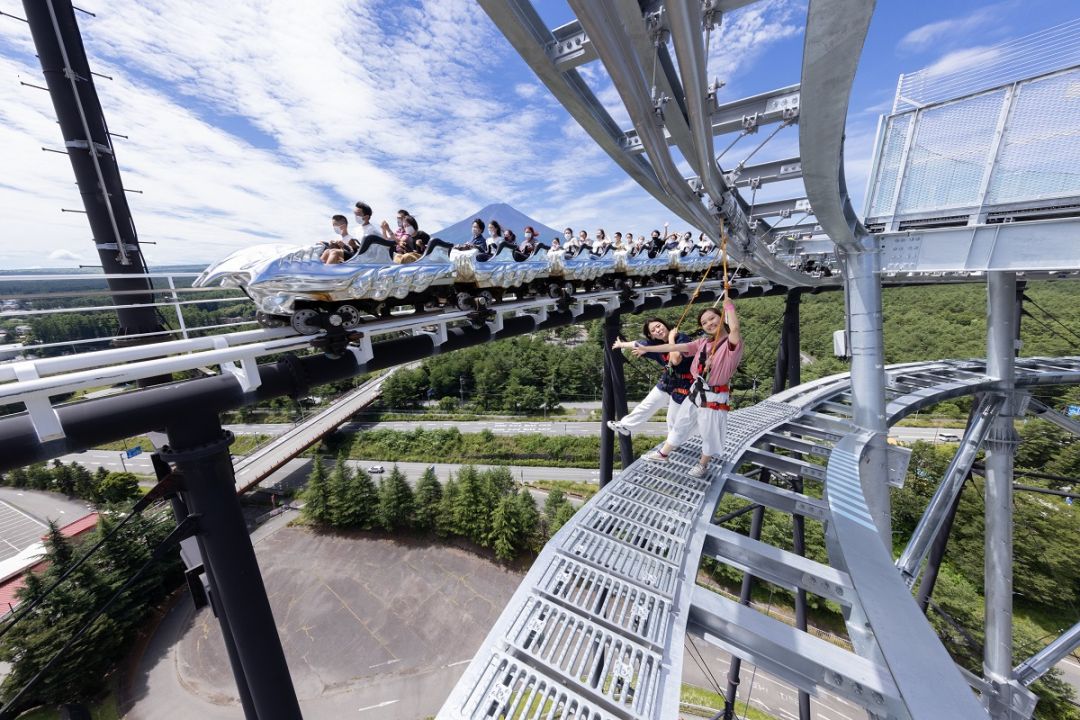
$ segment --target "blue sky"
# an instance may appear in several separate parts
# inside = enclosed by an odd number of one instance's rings
[[[668,220],[668,212],[625,176],[547,93],[478,6],[466,0],[315,0],[301,4],[277,0],[156,0],[83,0],[80,4],[98,17],[79,16],[93,69],[115,79],[96,81],[111,129],[131,138],[116,143],[125,186],[144,191],[128,199],[152,265],[210,261],[242,246],[269,241],[307,243],[327,236],[330,214],[347,211],[358,198],[373,204],[377,221],[404,207],[414,211],[424,229],[437,230],[494,201],[505,201],[550,226],[646,232]],[[0,17],[0,144],[6,156],[0,186],[0,259],[4,267],[69,266],[96,261],[84,215],[59,212],[81,206],[67,158],[40,150],[62,145],[48,95],[18,82],[42,83],[26,24]],[[971,61],[972,51],[1076,18],[1075,4],[1049,0],[903,2],[879,1],[849,108],[846,154],[848,181],[861,207],[878,115],[889,110],[898,75],[932,65],[958,68]],[[724,101],[799,81],[805,2],[769,0],[730,13],[712,40],[709,74],[724,81]],[[629,127],[615,92],[598,62],[580,68],[584,78],[620,124]],[[753,158],[758,162],[797,154],[797,130],[785,129]],[[572,18],[565,1],[540,1],[536,8],[553,27]],[[781,182],[758,195],[761,201],[796,194],[800,186]],[[744,138],[725,158],[738,163],[764,136]],[[21,16],[21,2],[0,0],[0,10]]]

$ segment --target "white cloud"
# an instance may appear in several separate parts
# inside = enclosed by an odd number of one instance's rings
[[[987,28],[1000,19],[1004,8],[1015,3],[999,3],[979,8],[965,16],[938,21],[923,25],[909,32],[900,39],[897,46],[899,50],[907,52],[921,52],[938,47],[941,43],[968,36],[972,33]]]
[[[48,260],[56,262],[61,262],[78,263],[84,260],[83,256],[71,251],[63,249],[56,249],[51,251],[47,257]]]
[[[144,192],[127,197],[136,223],[150,265],[207,262],[245,245],[276,240],[305,244],[326,234],[330,216],[361,198],[375,207],[377,221],[406,206],[430,229],[446,226],[491,201],[506,201],[552,226],[613,226],[639,233],[662,223],[671,213],[635,185],[543,88],[475,3],[434,0],[314,0],[301,6],[282,0],[241,0],[224,4],[206,0],[83,0],[97,18],[80,18],[93,69],[116,79],[96,82],[111,129],[131,138],[117,141],[117,156],[126,187]],[[0,143],[10,172],[0,179],[0,257],[7,268],[95,257],[85,216],[59,210],[82,207],[67,158],[39,150],[62,145],[48,94],[0,82]],[[802,5],[796,0],[773,0],[730,12],[713,40],[710,76],[745,76],[772,44],[798,34]],[[0,22],[0,76],[41,83],[25,24]],[[620,99],[599,62],[581,67],[583,75],[622,128],[630,125]],[[47,237],[49,252],[38,250],[35,239]]]
[[[920,71],[925,77],[947,75],[991,63],[1002,53],[999,47],[972,47],[953,51],[948,53],[932,64]]]

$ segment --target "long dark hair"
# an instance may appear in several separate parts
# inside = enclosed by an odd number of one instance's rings
[[[653,317],[645,320],[643,327],[643,334],[645,338],[651,340],[653,339],[649,330],[649,326],[654,322],[658,322],[662,324],[669,333],[673,326],[668,322],[658,317]]]

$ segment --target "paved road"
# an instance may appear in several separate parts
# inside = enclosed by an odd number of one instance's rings
[[[578,421],[516,421],[512,420],[448,421],[419,420],[415,421],[389,421],[377,423],[348,423],[341,428],[348,431],[379,429],[407,431],[422,427],[430,430],[455,428],[464,433],[478,433],[486,429],[497,435],[538,434],[549,435],[594,436],[599,434],[601,423]],[[911,427],[899,426],[890,429],[890,436],[904,442],[913,442],[919,440],[934,442],[955,442],[963,433],[962,429],[938,427]],[[236,434],[261,434],[275,436],[293,426],[287,424],[240,424],[225,426]],[[666,432],[666,425],[662,422],[649,422],[639,431],[648,436],[662,437]]]
[[[749,696],[751,705],[784,720],[798,720],[798,690],[744,661],[741,666],[740,683],[737,697],[740,704]],[[726,689],[727,677],[731,655],[709,644],[702,637],[687,635],[688,640],[684,647],[683,682],[699,687],[714,690],[713,678],[722,690]],[[811,715],[814,720],[854,720],[866,717],[866,713],[861,707],[828,693],[817,697],[811,697]],[[699,650],[704,660],[708,674],[696,660]]]

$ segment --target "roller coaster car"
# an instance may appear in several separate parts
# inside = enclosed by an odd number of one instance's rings
[[[716,259],[716,253],[662,253],[652,256],[642,251],[635,256],[609,248],[601,253],[581,252],[572,257],[542,244],[529,256],[502,242],[490,252],[455,246],[437,238],[431,239],[419,260],[403,264],[393,263],[394,243],[371,234],[362,239],[358,252],[345,263],[328,265],[319,260],[324,246],[257,245],[234,253],[207,268],[193,283],[198,287],[214,285],[240,288],[255,302],[260,320],[266,324],[289,324],[302,334],[314,334],[331,327],[353,329],[362,323],[364,313],[386,317],[394,305],[413,304],[418,311],[447,308],[479,312],[502,300],[507,291],[519,299],[541,293],[553,298],[568,299],[578,289],[589,291],[601,286],[626,290],[658,279],[677,282],[684,273],[698,273]]]

